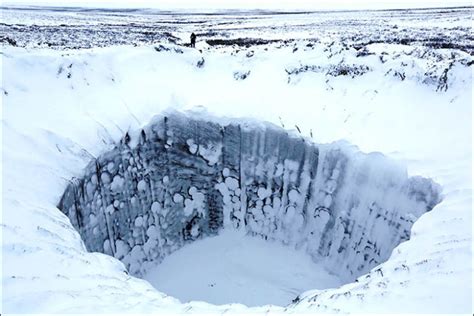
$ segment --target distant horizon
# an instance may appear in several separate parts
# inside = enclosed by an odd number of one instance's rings
[[[387,1],[365,0],[356,2],[347,0],[334,0],[329,3],[304,0],[288,1],[263,1],[241,0],[220,1],[214,0],[204,0],[199,2],[190,0],[173,1],[169,0],[154,1],[150,0],[128,1],[123,0],[115,1],[108,0],[88,1],[73,0],[73,1],[56,0],[38,1],[32,0],[26,1],[21,0],[3,2],[0,7],[45,8],[68,8],[72,9],[76,8],[93,9],[113,9],[117,10],[126,9],[156,9],[166,11],[174,10],[191,11],[211,11],[232,10],[253,11],[251,10],[272,11],[285,11],[289,12],[308,11],[346,11],[369,10],[388,10],[421,9],[451,8],[462,7],[473,7],[472,1],[435,1],[425,0],[411,1],[407,0],[399,1]]]
[[[280,8],[213,8],[209,7],[199,8],[181,8],[135,7],[116,7],[94,6],[83,6],[77,5],[73,6],[65,5],[45,5],[31,4],[33,5],[21,4],[5,3],[0,5],[0,9],[21,9],[26,10],[30,9],[34,10],[47,9],[82,10],[90,11],[95,10],[120,11],[129,11],[150,10],[168,12],[172,12],[179,11],[193,13],[207,13],[230,12],[266,12],[271,13],[273,12],[282,14],[287,13],[306,13],[329,12],[371,11],[386,11],[409,10],[420,10],[451,9],[474,8],[474,5],[470,5],[442,6],[405,7],[385,8]]]

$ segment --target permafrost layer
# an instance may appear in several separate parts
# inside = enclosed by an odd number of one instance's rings
[[[173,112],[159,117],[134,138],[127,134],[114,149],[102,155],[88,165],[83,179],[72,179],[58,206],[80,233],[88,250],[102,252],[113,256],[124,262],[132,275],[141,276],[151,265],[155,265],[167,255],[194,240],[218,234],[220,229],[242,229],[251,234],[279,241],[292,247],[303,248],[316,260],[322,262],[328,270],[349,282],[386,260],[397,245],[410,237],[410,229],[417,218],[434,207],[440,200],[440,187],[430,180],[420,177],[408,177],[404,168],[380,154],[363,154],[346,143],[318,145],[270,124],[235,122],[220,124],[213,120]]]

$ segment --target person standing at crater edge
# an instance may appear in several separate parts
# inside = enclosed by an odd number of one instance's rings
[[[190,47],[195,47],[196,39],[196,34],[193,32],[190,37]]]

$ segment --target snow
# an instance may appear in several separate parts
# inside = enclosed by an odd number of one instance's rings
[[[89,0],[72,0],[68,2],[57,0],[9,0],[4,3],[8,5],[32,5],[69,7],[110,8],[158,8],[162,10],[181,10],[196,11],[200,12],[204,9],[209,12],[218,12],[225,9],[242,10],[256,9],[265,10],[275,10],[279,11],[290,10],[344,10],[351,9],[355,10],[368,9],[389,9],[412,8],[442,7],[466,6],[472,4],[464,0],[460,1],[420,0],[415,1],[409,0],[387,1],[382,2],[374,0],[361,0],[356,4],[347,0],[334,0],[330,2],[317,2],[306,0],[282,0],[278,1],[257,3],[249,0],[229,1],[224,2],[216,0],[204,0],[197,4],[193,1],[185,0],[174,1],[168,0],[162,0],[154,2],[147,0],[137,0],[132,3],[124,0],[115,1],[105,0],[87,1]]]
[[[191,154],[195,154],[198,150],[198,145],[194,143],[194,140],[190,139],[189,139],[185,142],[187,143],[189,147],[189,151]]]
[[[225,184],[229,190],[234,191],[239,187],[239,185],[238,180],[232,177],[226,177],[225,180]]]
[[[146,180],[140,180],[137,185],[137,189],[140,191],[145,191],[147,187],[147,185],[145,181]]]
[[[189,190],[189,195],[192,197],[189,199],[185,199],[184,202],[184,208],[183,210],[186,216],[190,215],[195,211],[203,216],[205,216],[206,211],[205,213],[204,209],[205,207],[203,203],[205,198],[204,194],[198,191],[195,187],[191,187]]]
[[[182,195],[178,193],[175,193],[173,196],[173,201],[176,203],[182,203],[184,199]]]
[[[154,201],[156,202],[153,202],[151,208],[152,212],[156,213],[159,212],[160,208],[161,210],[161,207],[158,202]]]
[[[114,191],[120,191],[123,186],[124,182],[124,179],[122,177],[118,176],[114,176],[113,180],[111,184],[111,189]]]
[[[293,46],[278,48],[276,44],[252,48],[255,52],[252,58],[245,57],[246,51],[231,54],[229,49],[197,51],[183,48],[184,54],[157,52],[150,46],[122,46],[62,51],[2,47],[2,74],[3,190],[2,231],[3,275],[2,309],[6,313],[161,312],[242,313],[287,312],[310,313],[337,312],[403,313],[407,312],[470,313],[472,309],[472,73],[472,56],[456,49],[433,49],[414,45],[401,48],[415,48],[412,56],[402,53],[399,45],[383,43],[366,46],[370,55],[359,57],[353,48],[344,49],[336,43],[331,50],[324,41],[306,50],[304,40],[295,45],[300,48],[293,53]],[[304,136],[322,144],[344,139],[365,152],[380,152],[401,165],[406,165],[410,176],[422,175],[433,179],[443,187],[443,200],[432,211],[422,215],[414,224],[410,240],[394,249],[388,260],[367,274],[340,287],[317,290],[318,285],[303,288],[310,290],[299,295],[300,301],[287,307],[273,306],[248,308],[238,304],[218,306],[201,302],[182,303],[153,288],[148,282],[128,275],[122,262],[101,253],[90,253],[69,220],[56,206],[71,178],[82,178],[84,168],[93,158],[108,151],[123,138],[124,132],[137,130],[151,121],[153,116],[168,108],[187,110],[203,104],[211,115],[208,120],[240,118],[268,121],[291,129],[297,126]],[[371,70],[361,76],[332,76],[306,65],[331,69],[343,60],[346,64],[367,65]],[[270,244],[275,252],[292,251],[266,241],[264,246],[256,239],[246,236],[257,249],[241,247],[239,252],[260,255]],[[155,246],[131,247],[130,272],[140,269],[139,260]],[[107,253],[118,258],[130,250],[123,243],[115,250],[107,239],[103,246]],[[438,89],[438,78],[450,62],[453,66],[448,73],[448,90]],[[210,238],[193,242],[164,259],[163,263],[188,249],[214,240]],[[200,192],[190,193],[189,211],[199,210]],[[252,72],[245,80],[235,81],[232,74],[243,66]],[[90,179],[94,186],[100,181],[114,183],[107,171]],[[292,221],[296,208],[292,206],[286,210],[287,225],[299,225],[298,220]],[[330,195],[335,188],[328,181],[325,190],[325,207],[333,202]],[[219,149],[203,153],[210,164],[219,158]],[[330,217],[323,210],[316,225],[324,226]],[[294,166],[277,166],[277,171],[290,178],[295,175],[283,173]],[[152,212],[169,212],[160,205],[151,204]],[[71,77],[57,71],[72,64]],[[207,62],[199,70],[194,66],[203,56]],[[362,193],[370,195],[369,188],[352,186]],[[261,211],[270,212],[266,201],[261,201]],[[301,65],[306,71],[289,74],[285,70],[300,69]],[[377,168],[369,165],[362,168],[368,174]],[[112,205],[103,205],[111,212],[121,212]],[[273,210],[282,202],[273,196]],[[370,164],[378,164],[377,154],[373,154]],[[142,234],[155,238],[153,229]],[[292,193],[294,203],[298,206],[298,194]],[[230,258],[237,261],[236,252],[230,251]],[[385,174],[376,174],[374,178],[387,179]],[[328,176],[335,179],[340,176],[335,172]],[[164,176],[163,184],[169,183],[169,176]],[[394,72],[405,73],[403,80]],[[340,18],[351,19],[351,12]],[[293,252],[285,258],[292,260]]]
[[[206,160],[207,160],[209,165],[215,165],[218,161],[220,157],[222,148],[221,149],[221,144],[214,144],[216,145],[211,145],[207,147],[205,146],[199,146],[198,150],[200,155]]]
[[[260,199],[263,200],[266,198],[271,195],[271,190],[264,188],[263,189],[262,187],[258,189],[257,194]]]
[[[143,225],[143,218],[140,216],[136,218],[135,221],[135,226],[140,227]]]
[[[291,249],[277,242],[267,241],[257,237],[250,237],[234,231],[224,231],[217,236],[196,241],[178,250],[166,258],[152,270],[143,277],[161,291],[177,298],[182,302],[197,301],[205,301],[217,305],[233,303],[240,303],[250,306],[258,306],[270,304],[285,305],[301,293],[309,289],[317,289],[337,287],[343,283],[335,276],[330,274],[315,262],[304,252]]]
[[[230,170],[228,168],[224,168],[222,172],[222,175],[225,177],[229,177],[230,173]]]
[[[112,204],[108,206],[107,206],[105,211],[109,214],[113,214],[111,213],[115,212],[115,208]]]

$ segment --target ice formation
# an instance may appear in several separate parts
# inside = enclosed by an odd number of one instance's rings
[[[124,262],[132,275],[140,276],[170,253],[195,240],[215,235],[222,229],[239,230],[306,251],[314,260],[323,262],[327,269],[349,283],[388,258],[395,247],[403,241],[409,239],[411,226],[417,218],[434,207],[440,200],[440,187],[430,180],[420,177],[408,177],[404,168],[379,153],[363,154],[345,142],[320,145],[270,124],[235,121],[221,124],[217,121],[178,112],[171,112],[156,117],[152,123],[135,135],[126,134],[115,148],[88,164],[83,179],[74,179],[67,188],[58,206],[69,218],[74,227],[79,231],[89,251],[102,252],[113,256]]]
[[[90,11],[54,9],[3,9],[2,44],[2,140],[3,211],[0,228],[2,232],[2,313],[199,313],[203,314],[248,313],[472,313],[472,20],[472,7],[430,10],[368,11],[303,14],[258,14],[247,20],[235,12],[212,15],[173,15],[144,12]],[[156,114],[170,108],[185,111],[200,105],[217,117],[250,117],[300,131],[289,134],[292,143],[316,148],[318,160],[317,172],[310,189],[324,190],[324,168],[331,152],[347,158],[335,191],[325,201],[315,195],[301,206],[299,198],[303,184],[287,180],[286,209],[278,207],[280,226],[262,236],[268,214],[274,211],[274,181],[268,186],[264,176],[254,176],[250,185],[241,183],[244,173],[223,165],[221,154],[229,151],[219,143],[191,136],[182,138],[183,128],[164,136],[163,150],[150,158],[155,162],[182,147],[182,156],[202,163],[212,174],[204,178],[216,184],[214,200],[222,202],[222,227],[217,231],[232,232],[237,222],[249,221],[238,229],[265,243],[283,245],[313,254],[319,264],[343,274],[346,284],[321,290],[315,287],[299,295],[294,304],[250,307],[239,304],[214,305],[200,301],[180,302],[167,292],[154,289],[148,281],[128,275],[124,263],[137,277],[151,265],[160,268],[181,251],[213,239],[201,222],[209,219],[208,198],[194,178],[185,188],[172,188],[163,199],[152,196],[142,153],[138,154],[140,135],[130,135],[129,147],[119,143],[127,130],[138,131]],[[349,226],[351,238],[363,233],[375,241],[381,257],[392,251],[388,259],[357,278],[356,262],[348,264],[356,273],[352,276],[343,266],[351,252],[332,245],[344,242],[343,226],[337,218],[353,220],[355,226]],[[408,182],[420,191],[421,178],[408,179],[403,168],[390,159],[403,163],[409,176],[426,176],[442,186],[442,201],[429,212],[417,218],[427,207],[413,209],[404,202],[417,200],[414,194],[410,199]],[[149,249],[173,251],[163,237],[164,230],[149,216],[156,213],[163,226],[169,224],[168,218],[179,215],[186,225],[193,216],[197,218],[185,240],[178,231],[171,243],[182,248],[162,260],[150,256]],[[56,207],[73,176],[85,226],[79,229]],[[397,232],[395,219],[375,216],[385,210],[390,214],[414,213],[406,219],[417,222],[399,228],[409,230],[411,238],[388,251],[390,233]],[[312,207],[330,203],[335,225],[323,235],[319,224],[331,216],[321,209],[319,218],[305,217],[302,229],[288,227],[298,223],[299,214],[310,214]],[[115,161],[121,154],[123,149],[138,162],[136,180],[130,182]],[[262,136],[264,129],[279,130],[274,127],[205,118],[201,120],[217,123],[223,128],[235,124]],[[107,193],[101,198],[103,205],[86,208],[80,197],[97,195],[99,189]],[[195,50],[183,46],[196,28],[206,29]],[[364,151],[385,153],[365,155],[346,143],[319,146],[301,138],[301,134],[323,145],[342,138]],[[92,251],[84,229],[92,227],[100,241],[95,248],[115,256]],[[180,180],[168,173],[152,182],[164,189]],[[317,237],[308,233],[310,224],[326,238],[317,251],[313,248]],[[103,175],[91,177],[87,164],[97,158]],[[119,226],[108,226],[121,239],[109,239],[105,218],[118,221]],[[119,192],[134,193],[129,199],[109,199]],[[129,260],[145,256],[151,260],[133,263],[137,271],[133,272]],[[351,199],[360,201],[354,212],[346,213]],[[380,209],[367,216],[370,204],[376,200]],[[284,174],[284,163],[275,165],[274,174]],[[147,140],[154,135],[149,130],[159,119],[144,129]],[[128,224],[119,222],[124,213],[131,212]],[[359,174],[366,185],[356,184],[354,174]],[[268,162],[264,155],[245,156]],[[296,151],[288,148],[283,154],[296,155]],[[163,208],[164,200],[175,208]],[[161,30],[153,37],[149,30]],[[247,213],[237,212],[241,204]]]

